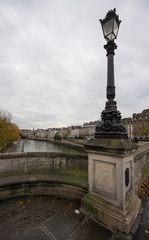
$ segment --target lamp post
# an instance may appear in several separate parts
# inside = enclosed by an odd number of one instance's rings
[[[103,138],[126,139],[128,138],[127,131],[122,124],[121,119],[121,114],[117,109],[117,104],[115,100],[115,94],[114,73],[114,57],[115,53],[114,52],[117,47],[117,46],[114,41],[117,37],[119,28],[121,21],[120,22],[119,17],[116,13],[116,9],[115,8],[112,10],[108,11],[107,15],[106,16],[103,20],[100,20],[102,27],[104,38],[106,39],[107,43],[104,47],[106,49],[107,53],[107,93],[106,91],[107,100],[105,108],[106,109],[102,111],[101,116],[101,123],[97,124],[95,131],[95,138]]]
[[[95,139],[92,139],[85,144],[85,147],[88,153],[88,182],[89,188],[88,192],[82,200],[81,210],[85,213],[90,214],[93,218],[106,226],[110,229],[115,229],[126,234],[127,234],[126,239],[131,230],[137,216],[140,210],[141,202],[135,193],[134,158],[134,153],[136,146],[128,137],[126,129],[123,126],[121,120],[121,114],[117,109],[117,104],[115,100],[114,67],[114,52],[117,47],[114,41],[117,37],[120,21],[115,8],[114,10],[109,11],[104,19],[100,20],[102,27],[104,36],[107,42],[107,43],[104,47],[107,52],[107,101],[104,109],[101,114],[101,123],[96,126]],[[121,239],[119,236],[115,239]]]

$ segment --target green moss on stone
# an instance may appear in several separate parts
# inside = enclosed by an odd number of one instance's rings
[[[149,167],[145,167],[142,171],[141,179],[143,180],[149,177]]]
[[[79,187],[88,188],[88,174],[87,170],[76,168],[59,169],[55,170],[48,169],[47,167],[43,167],[45,168],[41,168],[35,169],[35,168],[26,170],[26,174],[22,169],[18,170],[15,170],[3,172],[0,176],[1,182],[4,179],[6,183],[7,178],[9,183],[13,178],[18,179],[18,181],[24,179],[29,179],[34,178],[38,180],[42,179],[45,180],[58,182],[66,184],[71,184]]]
[[[70,168],[65,168],[67,169],[63,169],[59,171],[61,173],[67,175],[71,175],[75,177],[81,178],[84,177],[82,178],[87,178],[88,176],[87,170],[85,170],[77,168],[72,168],[74,169]]]
[[[84,198],[82,199],[81,204],[81,208],[88,212],[88,213],[92,215],[97,219],[98,217],[98,211],[96,207],[95,206],[94,202],[91,197],[90,194],[86,194]]]

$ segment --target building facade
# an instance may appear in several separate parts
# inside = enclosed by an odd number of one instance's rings
[[[127,130],[128,136],[129,138],[133,139],[133,123],[132,118],[123,118],[122,121],[122,123]]]
[[[137,113],[139,114],[134,113],[133,116],[132,120],[133,122],[133,135],[140,138],[149,138],[149,109],[146,109],[141,112],[143,113]]]
[[[47,130],[43,129],[36,129],[34,132],[34,136],[40,138],[47,138]]]
[[[98,121],[90,121],[92,122],[84,123],[83,126],[78,125],[60,128],[39,129],[34,130],[26,129],[22,129],[21,132],[22,137],[32,137],[34,136],[40,138],[45,138],[53,140],[57,134],[62,139],[83,139],[94,138],[96,124],[100,122]],[[149,109],[146,109],[141,112],[143,113],[134,113],[132,117],[122,119],[122,124],[126,127],[128,134],[129,138],[133,139],[135,137],[145,139],[149,139]]]

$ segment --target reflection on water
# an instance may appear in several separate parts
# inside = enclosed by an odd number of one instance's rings
[[[21,140],[19,152],[55,152],[72,153],[77,153],[80,151],[73,149],[63,146],[52,143],[47,142],[43,141],[38,141],[34,140],[24,139],[25,140]]]

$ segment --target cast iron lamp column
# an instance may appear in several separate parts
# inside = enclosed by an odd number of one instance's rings
[[[121,119],[121,114],[117,109],[117,104],[115,100],[115,94],[114,73],[114,57],[115,53],[114,52],[117,47],[117,46],[114,41],[117,37],[119,26],[121,21],[120,21],[118,16],[116,13],[116,9],[112,9],[114,10],[109,11],[106,16],[103,20],[100,20],[102,27],[105,40],[106,38],[107,44],[103,46],[106,49],[107,53],[107,93],[106,91],[107,100],[105,108],[106,109],[102,111],[101,116],[101,123],[97,124],[95,131],[95,138],[109,138],[122,139],[126,139],[128,138],[127,131],[122,124]]]

